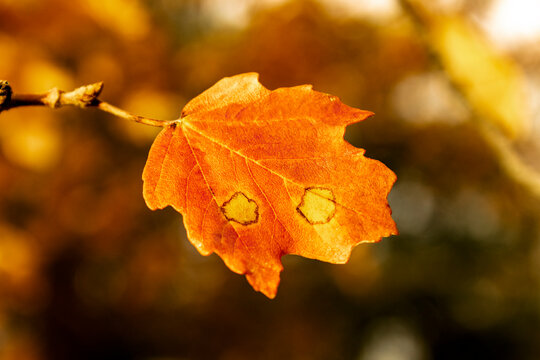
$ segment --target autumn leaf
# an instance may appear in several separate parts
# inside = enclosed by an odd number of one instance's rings
[[[252,287],[271,298],[275,297],[282,268],[281,255],[292,254],[334,263],[346,263],[353,247],[362,242],[373,242],[397,232],[386,198],[396,178],[395,174],[380,162],[364,157],[364,150],[356,148],[343,140],[346,125],[368,118],[373,113],[345,106],[337,97],[315,91],[307,85],[269,91],[259,83],[257,73],[247,73],[223,79],[186,105],[178,122],[162,130],[153,144],[143,173],[145,201],[151,209],[160,209],[170,205],[182,214],[189,239],[202,255],[217,253],[232,271],[245,275]]]

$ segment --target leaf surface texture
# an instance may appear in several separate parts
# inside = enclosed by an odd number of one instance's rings
[[[386,198],[396,178],[395,174],[380,162],[364,157],[364,150],[352,146],[343,139],[346,125],[368,118],[372,113],[347,106],[336,97],[315,91],[308,85],[268,90],[259,83],[257,73],[247,73],[223,79],[187,104],[178,123],[163,130],[153,144],[143,173],[145,201],[152,210],[171,206],[182,214],[189,239],[202,255],[217,253],[232,271],[245,275],[252,287],[271,298],[275,297],[282,269],[281,255],[292,254],[334,263],[343,263],[347,261],[354,246],[362,242],[373,242],[397,232]]]

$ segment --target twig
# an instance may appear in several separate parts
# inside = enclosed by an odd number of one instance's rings
[[[77,106],[82,108],[93,107],[121,118],[147,125],[159,127],[165,127],[178,122],[180,120],[161,120],[148,118],[132,114],[124,110],[98,99],[103,87],[103,82],[100,82],[82,86],[70,92],[65,92],[56,88],[51,89],[45,93],[39,94],[13,94],[8,81],[0,80],[0,112],[18,107],[27,106],[47,106],[53,108],[59,108],[65,106]]]

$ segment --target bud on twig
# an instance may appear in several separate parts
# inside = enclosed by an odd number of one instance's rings
[[[0,112],[6,110],[23,106],[47,106],[51,108],[59,108],[65,106],[77,106],[82,108],[93,107],[121,118],[151,126],[162,127],[170,126],[180,121],[180,119],[172,120],[161,120],[148,118],[131,114],[128,112],[98,99],[103,87],[103,82],[99,82],[82,86],[74,90],[67,92],[54,87],[45,93],[37,94],[12,94],[12,90],[7,81],[0,80]]]
[[[0,111],[4,110],[4,105],[10,103],[11,99],[12,91],[11,87],[8,82],[4,80],[0,80]]]

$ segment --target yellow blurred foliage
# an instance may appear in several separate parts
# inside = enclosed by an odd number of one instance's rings
[[[155,90],[144,89],[128,94],[121,107],[130,111],[131,113],[157,119],[172,120],[180,117],[183,101],[177,96]],[[115,123],[123,134],[134,143],[142,145],[148,144],[152,142],[161,129],[149,126],[141,126],[140,124],[119,119]]]
[[[5,5],[11,7],[17,7],[23,9],[33,6],[39,3],[41,1],[39,0],[2,0],[3,5]]]
[[[47,109],[26,108],[13,111],[2,114],[4,123],[0,130],[0,144],[4,155],[10,162],[28,169],[39,171],[44,171],[49,169],[57,163],[61,155],[62,147],[62,139],[56,125],[56,119],[47,113]]]
[[[16,41],[8,36],[4,36],[0,35],[0,46],[2,57],[2,61],[0,61],[0,74],[7,74],[11,72],[15,69],[16,63],[16,56],[18,52],[18,45]]]
[[[80,0],[81,4],[87,11],[88,15],[102,26],[109,29],[118,35],[128,40],[138,40],[147,35],[150,30],[150,23],[149,18],[138,0],[109,0],[105,1],[85,0]]]
[[[101,99],[137,115],[160,119],[177,119],[184,104],[224,76],[253,71],[260,73],[261,82],[270,89],[312,83],[316,90],[337,95],[348,105],[374,111],[377,117],[345,129],[348,141],[367,150],[367,156],[381,160],[399,176],[389,199],[401,236],[357,248],[346,265],[330,265],[286,255],[281,294],[271,303],[250,289],[245,280],[227,270],[218,256],[202,257],[187,240],[181,218],[171,207],[155,213],[148,210],[141,195],[141,172],[149,147],[159,128],[132,123],[94,109],[23,107],[0,112],[0,359],[194,358],[230,359],[275,358],[297,359],[366,358],[370,355],[419,358],[406,349],[426,349],[425,358],[463,358],[475,353],[488,358],[540,358],[540,299],[539,200],[504,173],[503,151],[496,151],[477,129],[489,122],[501,138],[517,137],[507,151],[517,150],[536,166],[540,166],[534,131],[527,132],[527,110],[522,91],[524,81],[539,88],[540,47],[516,44],[508,58],[498,53],[469,19],[486,26],[482,12],[498,1],[362,0],[157,0],[0,0],[0,77],[10,82],[15,93],[42,93],[54,87],[67,91],[90,82],[105,81]],[[371,349],[399,349],[403,352],[377,352]],[[470,123],[471,116],[482,117],[482,123]],[[410,11],[394,4],[412,3]],[[397,331],[387,319],[396,319]]]
[[[433,46],[439,54],[444,67],[452,79],[459,85],[471,104],[487,119],[503,130],[509,137],[516,138],[523,134],[528,129],[527,108],[523,75],[519,68],[511,61],[497,52],[489,42],[470,24],[461,18],[453,17],[439,17],[430,19],[430,35]]]
[[[64,90],[73,88],[72,75],[68,73],[65,69],[59,67],[48,61],[39,59],[29,60],[22,65],[21,80],[17,85],[17,91],[22,92],[37,93],[46,91],[54,87]]]
[[[110,53],[104,52],[99,52],[90,54],[82,58],[78,69],[78,73],[82,83],[94,83],[100,81],[104,81],[105,87],[106,95],[117,92],[123,91],[124,83],[124,70],[119,59]]]

